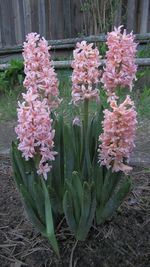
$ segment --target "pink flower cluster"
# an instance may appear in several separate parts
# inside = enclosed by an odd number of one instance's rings
[[[49,49],[47,41],[43,38],[40,39],[40,35],[36,33],[29,33],[26,38],[27,42],[24,43],[24,50],[23,54],[24,60],[24,67],[25,65],[24,71],[26,75],[24,82],[24,85],[27,89],[32,88],[33,93],[39,92],[42,96],[47,98],[48,99],[48,103],[51,109],[57,107],[60,101],[58,97],[58,81],[54,69],[50,60]]]
[[[92,48],[94,44],[87,44],[85,40],[80,43],[76,43],[76,48],[73,53],[74,57],[74,59],[72,63],[73,72],[72,77],[72,100],[75,105],[76,105],[81,101],[85,99],[94,99],[99,102],[99,91],[96,87],[96,85],[99,81],[100,71],[99,72],[98,68],[100,65],[100,61],[99,52],[97,48]]]
[[[50,113],[53,108],[58,105],[59,100],[58,97],[58,84],[54,70],[51,66],[49,59],[48,48],[47,43],[44,38],[40,39],[36,33],[32,33],[27,36],[27,41],[24,45],[24,52],[23,54],[25,62],[25,71],[26,77],[23,85],[27,88],[27,93],[23,95],[24,101],[21,105],[19,102],[18,115],[18,125],[15,130],[18,136],[19,142],[18,148],[22,153],[26,160],[34,157],[39,158],[38,162],[39,166],[37,171],[39,175],[43,175],[46,180],[47,174],[50,170],[51,166],[47,162],[54,160],[57,153],[53,151],[54,145],[54,138],[55,132],[52,128],[52,119],[50,119]]]
[[[50,167],[46,161],[51,161],[55,159],[56,152],[53,151],[54,145],[53,139],[56,132],[52,128],[52,121],[49,117],[50,111],[45,99],[43,101],[39,101],[34,94],[34,98],[30,101],[26,99],[30,96],[25,97],[26,101],[19,105],[18,112],[18,125],[15,130],[18,136],[19,142],[18,149],[22,151],[22,153],[26,160],[32,158],[36,155],[40,155],[38,174],[42,174],[46,180],[47,174],[50,170]]]
[[[99,141],[103,142],[101,143],[98,150],[99,154],[99,162],[101,162],[101,165],[106,165],[107,169],[108,168],[112,167],[112,171],[116,172],[120,170],[126,173],[127,172],[132,169],[131,167],[126,165],[125,162],[126,160],[128,163],[129,157],[131,152],[134,147],[134,143],[136,127],[137,122],[136,117],[136,112],[134,108],[134,104],[131,100],[129,96],[127,96],[124,102],[118,106],[116,100],[110,100],[110,105],[113,110],[112,112],[108,110],[104,110],[103,133],[99,137]]]
[[[134,37],[132,33],[128,34],[126,34],[126,30],[124,30],[122,35],[121,30],[122,26],[121,26],[117,28],[115,28],[113,32],[108,33],[107,42],[106,42],[108,46],[108,50],[106,54],[106,67],[104,68],[104,72],[101,80],[109,96],[113,95],[117,87],[129,87],[131,91],[132,89],[132,83],[135,78],[136,80],[135,72],[136,74],[137,67],[135,64],[135,57],[137,44],[134,41]]]

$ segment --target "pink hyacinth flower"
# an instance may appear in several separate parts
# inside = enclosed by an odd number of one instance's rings
[[[94,44],[87,44],[85,40],[80,43],[76,43],[76,48],[73,53],[74,57],[72,64],[73,71],[72,76],[72,101],[75,105],[79,104],[79,102],[84,100],[87,99],[93,99],[98,102],[99,100],[99,91],[96,87],[100,77],[100,70],[99,72],[98,68],[100,65],[100,59],[99,52],[97,48],[92,48]]]
[[[131,100],[129,96],[127,96],[124,102],[118,106],[116,100],[111,100],[110,105],[113,111],[104,110],[103,133],[99,136],[99,140],[101,143],[98,150],[99,154],[99,161],[101,165],[105,165],[108,169],[112,166],[112,171],[116,172],[120,170],[126,173],[133,168],[124,163],[129,161],[130,155],[134,147],[134,143],[136,127],[137,122],[136,117],[137,114],[135,110],[134,104]]]
[[[49,106],[51,109],[55,108],[59,105],[60,101],[59,97],[58,96],[59,93],[58,88],[58,81],[57,76],[52,65],[52,63],[50,60],[49,47],[47,41],[43,38],[40,39],[40,36],[36,33],[31,33],[26,36],[27,42],[24,43],[24,49],[23,53],[24,61],[24,67],[25,65],[24,71],[26,75],[24,82],[24,85],[27,89],[32,88],[33,93],[38,93],[47,98],[47,102]]]
[[[132,90],[133,82],[136,78],[135,74],[137,70],[137,67],[135,63],[135,58],[137,45],[134,41],[134,37],[133,33],[127,34],[125,29],[122,34],[120,29],[124,26],[119,26],[121,27],[116,28],[115,27],[113,32],[108,33],[107,38],[108,51],[106,53],[106,66],[105,66],[101,81],[104,85],[104,89],[105,88],[108,95],[108,96],[115,95],[115,91],[117,87],[129,87],[130,91]]]
[[[39,160],[39,165],[37,169],[37,173],[44,176],[45,180],[47,178],[47,174],[50,170],[51,166],[48,162],[55,160],[55,155],[57,154],[54,150],[54,141],[55,131],[52,127],[52,120],[50,117],[51,110],[58,105],[60,101],[58,97],[58,82],[53,68],[49,59],[48,47],[47,42],[44,38],[40,39],[39,35],[35,33],[27,34],[27,41],[24,45],[24,50],[23,54],[24,58],[25,70],[26,78],[25,76],[24,85],[27,90],[26,94],[23,94],[24,103],[20,104],[19,102],[18,115],[18,125],[15,129],[18,136],[19,142],[18,148],[22,153],[22,154],[26,161],[37,156],[38,156]]]

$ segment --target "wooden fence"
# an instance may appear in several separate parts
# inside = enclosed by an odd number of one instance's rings
[[[106,35],[102,34],[104,35],[94,36],[90,36],[82,38],[75,38],[56,40],[49,40],[48,42],[50,46],[51,44],[51,52],[55,54],[58,51],[63,51],[61,52],[68,50],[71,55],[76,43],[82,41],[83,39],[90,43],[92,42],[96,44],[104,43],[106,40]],[[1,62],[0,67],[0,71],[3,71],[8,68],[11,57],[14,59],[20,57],[22,57],[22,46],[15,46],[17,47],[9,48],[1,48],[0,51],[0,60]],[[150,42],[150,33],[146,33],[148,34],[136,34],[135,37],[136,43],[137,41],[140,46],[149,44]],[[62,61],[58,60],[60,61],[53,61],[54,67],[57,69],[62,69],[71,68],[71,62],[73,61],[69,60]],[[145,67],[150,66],[150,58],[136,58],[136,63],[138,66]],[[101,59],[101,66],[105,66],[105,59]],[[1,63],[3,62],[3,59],[5,63]]]
[[[31,31],[38,32],[47,39],[62,39],[80,36],[98,35],[101,33],[111,29],[113,25],[117,26],[121,24],[125,25],[129,31],[133,29],[135,33],[143,33],[150,32],[149,0],[0,0],[0,47],[9,47],[22,44],[25,39],[25,35]]]

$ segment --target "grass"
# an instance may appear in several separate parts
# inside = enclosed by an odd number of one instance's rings
[[[68,119],[69,118],[75,116],[79,116],[80,111],[81,113],[82,106],[79,107],[81,108],[77,108],[70,104],[71,100],[71,70],[67,69],[69,70],[61,70],[57,71],[58,78],[59,82],[59,85],[60,97],[62,100],[61,104],[58,110],[59,113],[63,114],[64,118]],[[0,93],[0,121],[9,121],[17,118],[17,110],[16,112],[17,104],[18,100],[22,101],[22,97],[21,94],[24,90],[22,86],[18,86],[13,89],[13,88]],[[142,70],[143,71],[138,72],[138,80],[135,84],[135,88],[133,88],[133,90],[131,94],[132,99],[134,100],[136,105],[136,109],[138,112],[138,117],[143,118],[143,117],[150,118],[150,84],[147,84],[144,86],[143,80],[142,81],[142,88],[138,88],[139,80],[144,79],[145,75],[149,75],[150,70],[147,69],[146,71]],[[105,109],[108,106],[105,95],[102,90],[101,93],[101,100],[104,105]],[[95,103],[91,103],[90,106],[90,110],[94,112],[96,108],[97,107]],[[128,93],[125,89],[125,94]]]
[[[12,89],[8,91],[1,94],[0,97],[0,121],[9,121],[15,119],[16,119],[17,113],[16,109],[17,107],[17,103],[21,98],[21,92],[24,90],[21,87],[19,88]]]
[[[8,88],[6,89],[2,92],[0,92],[0,121],[9,121],[17,118],[17,105],[18,101],[22,101],[22,94],[25,90],[22,86],[18,86],[14,88]],[[59,86],[60,96],[63,100],[61,106],[60,104],[59,112],[63,113],[66,118],[72,114],[72,106],[67,104],[71,101],[71,71],[69,70],[62,71],[58,71]]]

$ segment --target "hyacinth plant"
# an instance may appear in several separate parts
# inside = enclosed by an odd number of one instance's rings
[[[128,94],[121,103],[116,89],[124,90],[128,87],[131,91],[137,68],[135,64],[136,44],[132,33],[128,34],[119,27],[108,33],[107,42],[108,50],[106,54],[106,65],[103,72],[99,70],[100,58],[98,49],[93,47],[93,44],[88,44],[84,41],[77,43],[72,64],[73,71],[72,76],[72,95],[71,105],[82,108],[80,117],[71,118],[70,123],[66,122],[62,115],[57,113],[57,107],[62,103],[59,97],[58,82],[49,54],[49,48],[46,40],[35,33],[30,33],[27,37],[23,50],[25,78],[24,87],[28,90],[23,96],[23,103],[19,103],[18,112],[18,125],[15,130],[19,139],[12,144],[12,159],[15,179],[23,200],[26,211],[30,220],[43,236],[47,237],[59,257],[59,250],[55,232],[58,224],[65,217],[67,224],[77,240],[85,240],[88,233],[93,223],[100,224],[110,219],[120,205],[130,189],[131,181],[128,174],[132,168],[128,165],[131,152],[133,150],[137,120],[134,103]],[[109,109],[104,109],[100,96],[100,90],[105,90],[108,97]],[[97,112],[91,115],[90,106],[91,101],[97,102]],[[99,90],[98,84],[102,84],[102,89]]]

